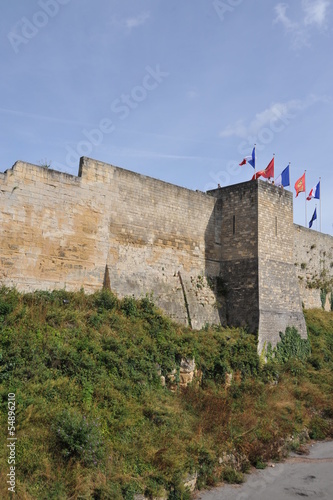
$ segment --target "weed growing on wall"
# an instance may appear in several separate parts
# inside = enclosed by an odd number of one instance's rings
[[[321,289],[320,292],[320,296],[322,308],[324,311],[325,307],[327,294],[327,290],[325,289]]]

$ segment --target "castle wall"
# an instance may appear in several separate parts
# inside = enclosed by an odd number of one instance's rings
[[[299,282],[301,297],[305,308],[320,308],[324,305],[325,310],[331,310],[331,301],[333,286],[333,240],[332,236],[320,233],[311,229],[308,229],[298,225],[294,225],[294,238],[295,242],[294,249],[294,260],[295,268]]]
[[[296,326],[303,337],[307,335],[301,300],[307,308],[321,307],[323,299],[327,310],[331,307],[331,292],[333,281],[333,237],[293,225],[293,202],[291,193],[261,180],[244,183],[204,193],[190,190],[83,157],[77,177],[18,161],[12,169],[0,174],[0,284],[15,286],[20,290],[57,289],[77,290],[82,287],[89,292],[101,289],[105,281],[121,297],[132,295],[138,298],[152,292],[155,301],[167,314],[179,322],[199,328],[208,323],[220,323],[247,327],[251,333],[259,333],[259,352],[270,342],[275,345],[286,326]]]
[[[279,332],[284,332],[287,326],[295,326],[303,338],[307,336],[307,332],[302,309],[300,293],[294,265],[293,214],[293,200],[292,193],[266,182],[259,181],[258,192],[258,225],[259,281],[259,352],[270,342],[274,346],[279,339]]]
[[[79,176],[75,177],[18,161],[13,168],[1,176],[0,217],[0,282],[24,290],[65,288],[69,290],[76,290],[82,287],[89,292],[99,289],[103,286],[106,266],[109,272],[111,288],[120,296],[133,295],[139,297],[152,292],[157,303],[172,317],[186,324],[188,319],[179,273],[183,281],[192,327],[200,327],[207,323],[216,323],[220,321],[214,293],[207,280],[207,273],[212,277],[219,272],[215,250],[215,199],[201,192],[195,192],[83,157],[80,167]]]

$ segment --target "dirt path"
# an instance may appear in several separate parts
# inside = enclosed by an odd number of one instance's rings
[[[264,470],[258,471],[247,476],[246,483],[240,486],[227,485],[208,491],[197,493],[196,500],[293,500],[302,498],[332,500],[333,496],[333,441],[327,442],[317,443],[309,447],[309,454],[304,456],[300,456],[293,454],[283,463],[276,464],[274,468],[269,467]]]

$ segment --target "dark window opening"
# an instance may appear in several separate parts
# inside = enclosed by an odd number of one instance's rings
[[[275,234],[277,237],[278,233],[278,220],[276,216],[275,218]]]

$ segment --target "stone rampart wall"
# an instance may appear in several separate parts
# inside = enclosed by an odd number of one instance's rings
[[[82,287],[89,292],[102,288],[107,265],[109,273],[111,288],[121,297],[127,295],[142,296],[152,291],[156,301],[169,315],[184,323],[189,322],[179,275],[182,277],[193,327],[200,327],[207,323],[218,323],[219,319],[215,295],[207,280],[207,272],[211,277],[220,270],[216,264],[214,207],[216,199],[201,192],[195,192],[83,157],[78,177],[72,176],[18,161],[14,167],[1,176],[0,217],[0,282],[24,290],[65,288],[69,290],[76,290]],[[211,248],[207,257],[206,248]]]
[[[105,283],[121,297],[132,295],[138,298],[152,292],[155,301],[168,315],[180,322],[199,328],[209,322],[245,326],[254,333],[259,330],[259,351],[268,342],[277,343],[279,332],[289,325],[295,325],[305,337],[306,331],[301,302],[307,307],[331,307],[331,292],[333,280],[333,238],[293,224],[293,202],[291,193],[262,181],[248,182],[204,193],[193,191],[87,158],[81,158],[78,177],[22,162],[0,175],[0,284],[15,286],[20,290],[57,289],[77,290],[83,287],[88,293],[100,289]]]
[[[331,310],[333,283],[333,237],[295,224],[294,229],[294,238],[295,242],[294,253],[294,261],[295,269],[299,282],[301,297],[305,308],[320,308],[324,306],[326,310]]]

